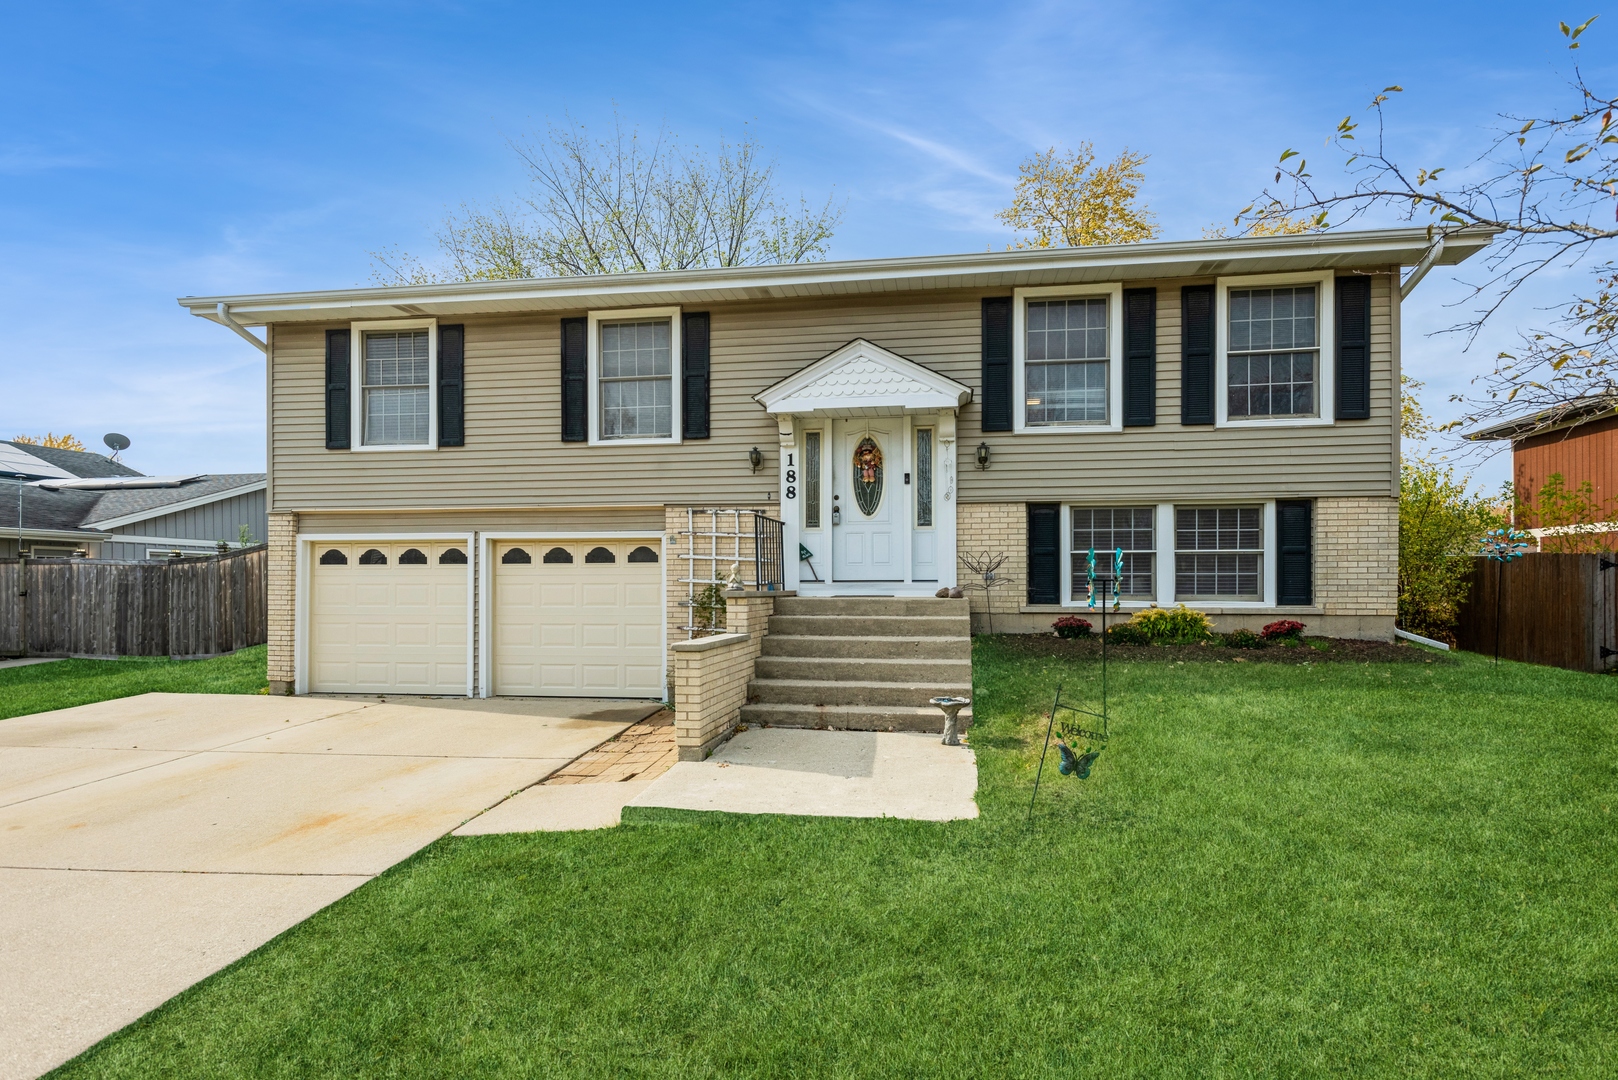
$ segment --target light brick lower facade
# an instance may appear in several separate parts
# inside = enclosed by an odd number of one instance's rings
[[[675,710],[676,740],[681,760],[701,760],[736,727],[767,629],[776,594],[734,591],[727,596],[728,631],[720,635],[672,644],[673,665],[671,693]]]
[[[268,515],[267,615],[268,677],[271,694],[291,694],[295,675],[295,606],[296,536],[298,529],[298,514],[289,512],[275,512]]]
[[[1390,497],[1318,499],[1315,504],[1314,587],[1315,601],[1327,614],[1347,616],[1369,616],[1393,618],[1397,613],[1398,579],[1398,501]]]
[[[1310,626],[1310,632],[1335,637],[1390,639],[1397,609],[1398,503],[1392,496],[1314,499],[1313,544],[1313,604],[1303,607],[1221,610],[1217,605],[1197,604],[1212,615],[1216,628],[1224,632],[1241,626],[1256,629],[1278,617],[1297,618]],[[1046,631],[1063,610],[1053,606],[1027,605],[1027,511],[1024,503],[969,503],[958,506],[959,579],[970,599],[974,632],[994,631],[1020,633]],[[982,578],[966,567],[966,555],[1007,555],[996,576],[1010,579],[1010,583],[988,590],[981,589]]]

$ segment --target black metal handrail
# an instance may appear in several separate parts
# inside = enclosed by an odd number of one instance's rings
[[[760,513],[754,513],[755,573],[756,588],[761,591],[778,591],[785,589],[784,534],[784,525],[782,521],[768,517]]]

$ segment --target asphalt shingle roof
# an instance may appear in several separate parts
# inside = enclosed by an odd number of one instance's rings
[[[153,510],[265,481],[265,473],[254,474],[211,474],[200,480],[169,488],[137,488],[100,492],[100,501],[83,523],[92,528],[96,522],[118,518],[132,513]]]
[[[43,447],[35,444],[6,440],[11,445],[46,462],[57,466],[83,478],[105,478],[127,476],[139,476],[143,474],[103,455],[86,451],[77,451]]]
[[[265,473],[209,475],[200,480],[175,487],[116,490],[49,489],[0,478],[0,534],[18,527],[18,486],[22,487],[22,526],[24,530],[79,530],[100,532],[97,523],[145,511],[160,511],[164,507],[234,490],[264,481]]]

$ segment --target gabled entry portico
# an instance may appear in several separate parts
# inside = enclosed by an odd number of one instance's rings
[[[864,339],[856,339],[757,395],[765,410],[777,419],[780,442],[780,506],[786,534],[786,584],[804,594],[931,595],[938,587],[955,585],[955,426],[958,409],[972,399],[970,388]],[[811,553],[808,561],[792,559],[800,544]]]

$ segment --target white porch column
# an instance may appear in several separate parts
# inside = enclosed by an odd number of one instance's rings
[[[954,587],[957,583],[956,428],[957,410],[943,410],[938,414],[937,427],[938,450],[935,458],[942,467],[940,494],[936,510],[936,527],[938,539],[937,570],[939,586]]]
[[[803,494],[803,464],[796,445],[794,416],[790,413],[777,415],[780,474],[780,512],[783,525],[783,556],[785,589],[796,590],[799,585],[800,561],[798,557]]]

